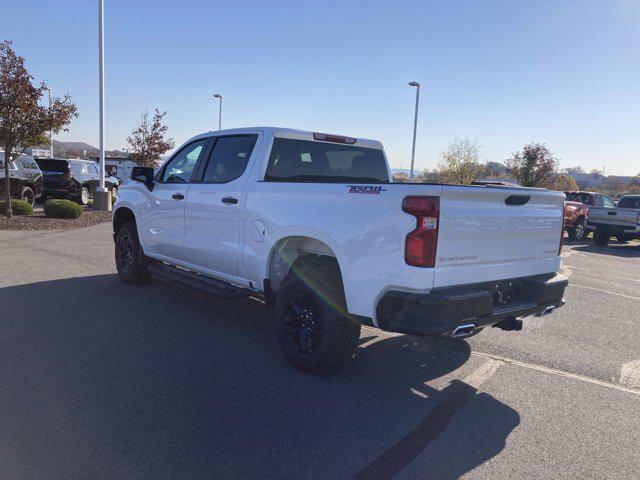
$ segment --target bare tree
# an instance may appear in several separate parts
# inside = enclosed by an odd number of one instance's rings
[[[529,187],[545,187],[550,185],[555,170],[557,169],[558,161],[544,144],[532,143],[524,146],[522,152],[515,152],[511,158],[506,161],[507,169],[509,174],[518,180],[521,185]]]
[[[583,167],[579,166],[574,166],[576,167],[569,167],[564,169],[564,172],[568,173],[566,174],[579,173],[585,173],[585,171]]]
[[[428,170],[430,169],[426,168],[420,177],[420,181],[424,183],[442,183],[442,179],[439,171],[436,169]]]
[[[475,140],[455,138],[446,150],[441,153],[441,163],[439,164],[441,180],[446,183],[469,184],[482,176],[484,167],[479,160],[479,146]]]
[[[173,139],[165,139],[164,137],[169,127],[161,123],[166,113],[155,109],[152,119],[149,118],[149,113],[145,111],[141,116],[137,127],[127,139],[128,144],[133,152],[131,156],[132,160],[143,166],[156,167],[162,155],[173,148],[175,144]]]
[[[30,146],[48,143],[46,134],[49,130],[55,133],[62,131],[67,131],[66,127],[77,114],[77,108],[68,95],[61,99],[53,98],[50,106],[45,107],[38,105],[46,86],[43,82],[38,88],[32,85],[33,78],[28,72],[24,65],[25,60],[13,52],[11,41],[2,41],[0,45],[0,144],[4,149],[5,158],[4,167],[4,191],[7,204],[6,212],[7,216],[12,217],[10,183],[10,160],[19,156]]]

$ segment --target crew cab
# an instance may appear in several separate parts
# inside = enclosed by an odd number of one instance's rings
[[[23,200],[33,206],[35,200],[41,196],[43,188],[43,178],[42,173],[31,156],[21,155],[9,163],[10,194],[12,198]],[[0,199],[4,200],[5,192],[5,158],[4,153],[0,152]]]
[[[640,238],[640,195],[624,195],[619,200],[616,208],[591,208],[588,217],[588,225],[595,230],[594,241],[598,246],[607,246],[612,236],[615,236],[618,241],[624,242],[633,239]]]
[[[586,220],[588,216],[589,208],[595,206],[605,208],[615,208],[615,202],[608,196],[600,193],[584,191],[569,191],[565,193],[566,197],[565,212],[565,228],[571,240],[579,241],[584,240],[593,228],[588,225]]]
[[[474,186],[392,183],[382,143],[373,140],[271,127],[259,127],[203,133],[187,141],[155,173],[151,168],[134,167],[131,180],[122,184],[113,215],[116,269],[124,283],[142,283],[154,274],[224,297],[260,295],[273,307],[277,337],[287,359],[298,368],[314,372],[329,371],[353,356],[362,324],[408,334],[459,337],[473,335],[489,325],[508,330],[521,330],[523,316],[548,314],[562,305],[567,279],[558,274],[563,233],[563,193],[515,186]]]

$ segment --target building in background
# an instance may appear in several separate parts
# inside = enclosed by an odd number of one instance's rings
[[[571,172],[570,174],[577,184],[580,190],[588,190],[595,187],[600,187],[603,185],[605,177],[599,173],[579,173]]]
[[[131,172],[134,167],[139,165],[127,156],[114,157],[116,156],[105,156],[105,169],[109,175],[116,177],[121,182],[131,179]],[[99,160],[99,156],[92,156],[91,160],[97,163]]]

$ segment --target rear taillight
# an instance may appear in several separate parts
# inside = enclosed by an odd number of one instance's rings
[[[416,217],[416,228],[406,236],[405,243],[405,261],[408,265],[420,267],[435,267],[439,220],[439,197],[427,196],[410,196],[404,198],[402,207],[403,211]]]
[[[560,256],[563,245],[564,240],[565,228],[565,218],[567,214],[567,211],[568,207],[566,202],[563,202],[562,228],[560,235],[560,239],[558,251],[558,256]]]

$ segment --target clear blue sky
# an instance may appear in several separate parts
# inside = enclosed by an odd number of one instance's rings
[[[557,1],[327,1],[214,1],[106,0],[107,148],[122,148],[140,113],[157,107],[167,111],[168,132],[180,144],[193,134],[217,128],[217,105],[211,96],[214,90],[225,95],[223,127],[273,125],[376,138],[384,142],[392,166],[409,167],[414,94],[407,82],[414,80],[423,83],[416,158],[417,168],[434,167],[440,153],[455,136],[478,139],[483,159],[501,161],[529,141],[545,142],[560,159],[563,167],[581,165],[588,169],[606,167],[608,174],[640,174],[640,4],[639,0]],[[86,141],[97,146],[97,0],[32,0],[3,2],[1,39],[11,39],[37,80],[46,80],[57,94],[69,93],[77,103],[80,116],[59,139]]]

